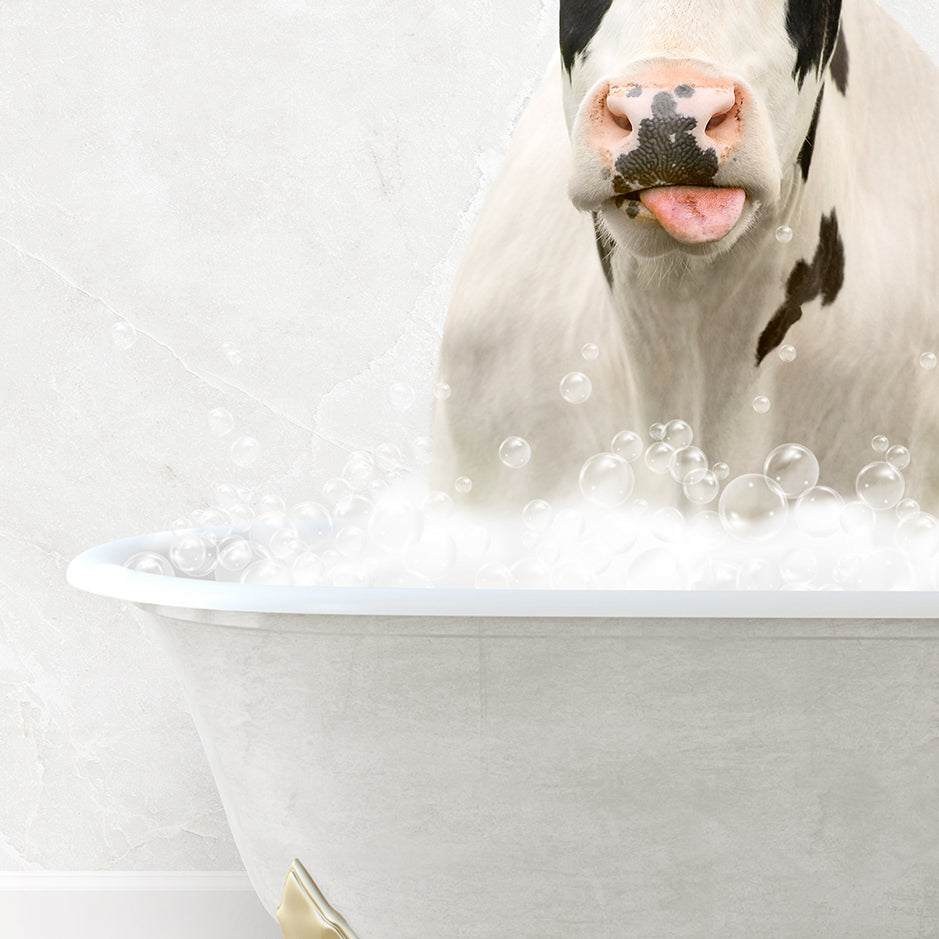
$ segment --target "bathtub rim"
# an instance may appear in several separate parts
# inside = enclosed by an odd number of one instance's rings
[[[134,571],[122,566],[125,559],[140,551],[163,549],[173,533],[165,531],[115,540],[86,550],[71,561],[66,574],[69,585],[90,593],[141,605],[169,609],[248,613],[460,617],[572,618],[739,619],[916,619],[939,620],[939,591],[851,591],[621,590],[422,588],[355,588],[253,585],[157,575]]]

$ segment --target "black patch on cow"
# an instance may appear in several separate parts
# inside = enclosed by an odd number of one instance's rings
[[[626,153],[619,155],[615,162],[614,191],[619,194],[626,194],[657,185],[706,185],[712,180],[718,169],[718,156],[713,148],[702,150],[692,132],[698,123],[696,118],[678,114],[674,97],[669,92],[659,91],[652,100],[651,116],[640,121],[637,133],[638,145]]]
[[[812,118],[805,140],[797,158],[797,163],[801,169],[803,181],[807,180],[811,162],[814,151],[815,141],[824,90],[824,84],[819,92]]]
[[[587,46],[599,27],[604,16],[612,4],[612,0],[561,0],[560,6],[559,27],[560,50],[565,69],[569,76],[573,67],[575,56],[583,54]]]
[[[615,247],[615,243],[601,223],[598,211],[592,213],[596,245],[605,278],[610,288],[613,288],[613,272],[610,258]]]
[[[756,354],[756,365],[759,366],[766,355],[781,344],[789,328],[802,317],[802,305],[820,296],[823,306],[830,305],[835,299],[843,286],[845,263],[844,245],[840,236],[835,210],[821,219],[818,244],[811,265],[802,258],[794,266],[787,280],[785,301],[777,310],[759,337]]]
[[[846,94],[849,66],[849,56],[842,26],[839,31],[835,48],[829,66],[830,72],[837,88],[842,95]]]
[[[787,0],[786,29],[797,55],[792,74],[800,90],[808,73],[813,70],[819,75],[832,56],[839,31],[841,0]]]
[[[694,95],[695,92],[692,86],[685,84],[679,84],[674,90],[675,95],[680,98],[689,98]]]

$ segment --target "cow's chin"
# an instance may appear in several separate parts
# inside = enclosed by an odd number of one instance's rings
[[[662,258],[668,256],[690,260],[695,259],[704,264],[729,252],[750,227],[756,215],[757,207],[755,200],[747,197],[739,217],[731,229],[722,237],[710,241],[694,243],[678,240],[648,211],[632,216],[625,205],[617,205],[613,198],[604,203],[600,209],[605,226],[618,247],[637,258]]]

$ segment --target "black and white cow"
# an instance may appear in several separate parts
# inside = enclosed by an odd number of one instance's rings
[[[912,450],[906,493],[935,511],[939,490],[939,372],[920,365],[922,353],[939,352],[939,71],[906,34],[870,0],[560,0],[560,66],[551,70],[520,122],[500,177],[494,185],[456,282],[441,349],[440,376],[452,389],[435,414],[433,484],[448,491],[461,474],[473,479],[472,497],[485,504],[515,504],[575,487],[579,466],[625,428],[644,433],[651,423],[681,418],[693,426],[696,445],[737,474],[758,471],[771,448],[793,440],[813,448],[822,465],[821,482],[850,494],[859,468],[876,458],[870,440],[880,433]],[[528,439],[533,457],[522,470],[503,467],[496,451],[510,434]],[[579,405],[561,398],[559,378],[575,369],[589,375],[593,394]],[[600,347],[594,362],[580,356],[585,342]],[[769,411],[754,410],[757,396],[768,398]],[[791,241],[777,237],[780,227],[791,229]]]

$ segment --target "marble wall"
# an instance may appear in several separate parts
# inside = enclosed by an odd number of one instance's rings
[[[288,501],[308,496],[350,449],[427,433],[435,362],[449,284],[513,124],[555,48],[556,1],[339,3],[310,0],[156,0],[57,0],[43,4],[5,0],[0,11],[0,447],[4,468],[0,498],[0,869],[234,869],[239,862],[197,739],[166,660],[119,604],[80,594],[63,581],[66,563],[85,546],[166,526],[210,501],[221,482],[280,492]],[[922,0],[886,2],[929,50],[939,50],[939,16]],[[242,434],[258,439],[261,457],[249,468],[234,464],[229,447]],[[414,387],[417,403],[403,414],[389,401],[388,387],[400,380]],[[223,438],[209,432],[207,413],[218,406],[232,412],[235,428]]]

